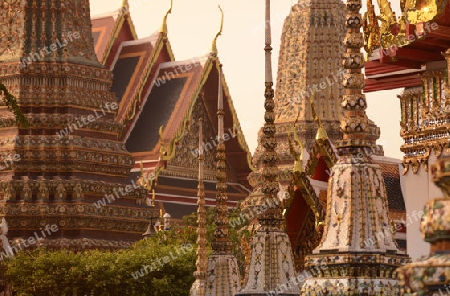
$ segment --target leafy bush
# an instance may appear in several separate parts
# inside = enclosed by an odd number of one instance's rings
[[[193,273],[196,268],[196,213],[186,216],[183,220],[184,226],[173,225],[171,230],[158,232],[153,238],[141,240],[128,249],[112,251],[89,250],[77,253],[68,250],[50,251],[43,248],[19,252],[14,259],[7,259],[6,263],[7,267],[6,278],[17,296],[113,296],[117,295],[138,296],[144,295],[165,296],[175,296],[188,295],[192,284],[195,280]],[[248,232],[239,232],[231,227],[230,232],[230,239],[233,243],[233,252],[237,257],[242,273],[244,266],[244,255],[240,243],[242,235],[248,236]],[[209,243],[213,241],[213,234],[215,229],[214,218],[214,208],[210,208],[207,213],[207,237]],[[235,218],[240,214],[239,210],[233,210],[230,214],[230,219]],[[207,251],[212,252],[210,244]]]
[[[68,296],[89,295],[102,296],[125,295],[175,295],[187,295],[194,280],[193,273],[195,269],[196,247],[189,238],[181,236],[177,230],[162,232],[156,237],[140,241],[127,250],[109,251],[92,250],[78,253],[65,250],[55,251],[48,251],[42,248],[30,251],[19,252],[15,258],[7,262],[7,279],[18,296]]]

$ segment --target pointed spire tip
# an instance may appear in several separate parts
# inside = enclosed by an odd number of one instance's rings
[[[163,22],[160,28],[159,32],[164,34],[168,34],[167,20],[168,16],[172,11],[173,4],[173,0],[170,0],[170,7],[166,13],[163,19]]]
[[[219,10],[220,8],[221,15],[221,19],[220,28],[218,32],[217,32],[215,37],[213,40],[211,49],[211,53],[216,54],[216,56],[218,52],[217,47],[217,41],[218,37],[222,34],[224,18],[224,13],[220,5],[218,5]]]

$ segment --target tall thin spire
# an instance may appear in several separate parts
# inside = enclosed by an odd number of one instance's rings
[[[219,83],[218,106],[218,110],[217,114],[218,118],[218,143],[216,153],[216,158],[217,162],[216,167],[217,171],[216,173],[217,183],[216,188],[217,192],[216,197],[216,229],[214,235],[215,240],[212,244],[213,250],[216,253],[223,254],[227,254],[231,252],[231,244],[229,240],[228,213],[227,198],[226,167],[226,161],[224,137],[224,117],[223,102],[222,79],[222,65],[219,63]]]
[[[215,219],[216,229],[214,233],[214,242],[212,242],[213,253],[208,260],[208,268],[206,277],[206,295],[211,296],[232,296],[240,290],[240,283],[239,268],[235,257],[231,252],[231,243],[229,239],[228,210],[227,201],[228,201],[227,190],[226,153],[224,138],[224,117],[222,75],[222,65],[217,57],[217,50],[211,53],[211,57],[214,59],[218,69],[218,109],[217,113],[218,119],[218,142],[216,150],[216,177],[217,181],[216,186],[216,212]],[[222,11],[221,29],[223,21],[223,13]],[[215,40],[221,34],[217,33]]]
[[[262,173],[263,177],[262,188],[266,210],[258,217],[261,226],[253,237],[252,242],[250,265],[246,284],[242,291],[236,295],[265,295],[282,290],[282,295],[299,295],[299,289],[296,285],[291,283],[291,279],[295,279],[295,275],[292,252],[289,238],[283,229],[283,218],[281,210],[281,203],[278,197],[279,186],[278,179],[278,169],[276,163],[277,159],[275,134],[276,130],[274,122],[275,118],[274,109],[274,95],[271,64],[271,50],[270,0],[266,0],[265,25],[266,23],[265,40],[265,100],[264,105],[266,110],[264,118],[265,122],[263,130],[264,134],[261,141],[264,148]]]
[[[273,83],[272,64],[271,53],[272,55],[271,36],[271,18],[270,1],[266,0],[265,19],[265,49],[264,47],[265,53],[265,74],[266,90],[267,92],[268,84],[271,84],[270,88],[273,93]]]
[[[196,265],[197,269],[194,273],[196,280],[193,284],[190,291],[190,296],[205,296],[205,287],[207,267],[207,255],[206,246],[207,242],[206,237],[206,217],[205,204],[204,181],[204,160],[203,137],[203,121],[201,117],[198,124],[199,130],[199,153],[198,158],[199,162],[198,185],[198,199],[197,203],[198,207],[197,214],[197,222],[198,226],[197,231],[197,258]]]
[[[368,119],[365,111],[367,104],[365,96],[362,92],[365,80],[361,70],[364,66],[364,57],[361,49],[364,40],[361,31],[361,0],[347,0],[347,33],[344,42],[347,50],[343,57],[343,65],[346,71],[343,77],[343,85],[345,89],[341,105],[343,109],[340,126],[343,133],[343,139],[336,144],[340,158],[331,170],[331,175],[328,188],[327,209],[323,236],[319,245],[307,259],[306,267],[315,277],[307,279],[302,288],[302,295],[399,295],[400,288],[398,282],[394,277],[396,268],[409,260],[408,256],[398,248],[394,238],[388,216],[388,207],[386,189],[379,165],[373,164],[370,155],[370,147],[374,144],[368,135]]]

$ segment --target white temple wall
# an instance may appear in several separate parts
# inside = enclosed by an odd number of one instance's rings
[[[429,172],[426,172],[422,166],[416,174],[414,174],[411,168],[406,175],[402,176],[400,181],[403,195],[405,199],[406,213],[407,237],[407,252],[414,262],[415,261],[424,255],[428,255],[430,251],[430,245],[423,240],[420,230],[420,218],[418,213],[422,211],[422,213],[425,204],[428,200],[443,196],[441,191],[431,180]],[[433,151],[429,158],[429,165],[434,164],[437,159]],[[400,170],[403,171],[402,165],[400,164]]]

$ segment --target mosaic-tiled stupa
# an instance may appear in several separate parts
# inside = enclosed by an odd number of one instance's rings
[[[111,249],[124,247],[141,238],[153,213],[151,209],[140,203],[147,194],[133,179],[127,180],[134,161],[119,138],[124,126],[114,120],[119,105],[111,88],[113,81],[112,73],[98,62],[94,49],[94,42],[91,31],[89,0],[13,1],[0,2],[0,80],[15,97],[29,123],[28,127],[17,127],[13,116],[5,106],[1,106],[0,150],[4,158],[12,158],[9,166],[0,171],[0,213],[9,223],[9,238],[28,238],[41,228],[55,225],[59,230],[39,243],[51,248],[68,248],[78,250],[89,248]]]
[[[271,62],[271,51],[270,0],[266,0],[265,62],[265,98],[264,105],[265,109],[263,133],[260,144],[263,148],[262,155],[262,165],[258,172],[251,176],[254,187],[253,196],[266,206],[258,218],[260,226],[252,238],[248,272],[244,286],[237,296],[246,296],[267,295],[275,291],[284,290],[280,295],[299,295],[299,287],[295,285],[287,286],[295,274],[291,245],[288,236],[284,230],[282,211],[278,196],[279,192],[278,171],[277,162],[275,114],[274,110],[275,106]]]
[[[367,102],[362,90],[364,86],[364,75],[360,72],[364,65],[364,56],[360,50],[364,43],[361,28],[361,0],[348,0],[347,5],[347,17],[346,21],[347,33],[344,40],[347,50],[343,57],[343,64],[346,71],[343,77],[345,92],[342,98],[343,115],[339,124],[344,136],[336,145],[340,157],[331,170],[331,175],[328,185],[327,207],[323,237],[319,245],[307,259],[306,266],[313,276],[307,279],[302,288],[302,295],[398,295],[400,288],[399,282],[395,277],[396,268],[408,262],[409,257],[398,248],[392,233],[392,226],[389,220],[386,188],[379,165],[373,163],[367,148],[373,146],[373,140],[368,137],[369,121],[366,114]]]

